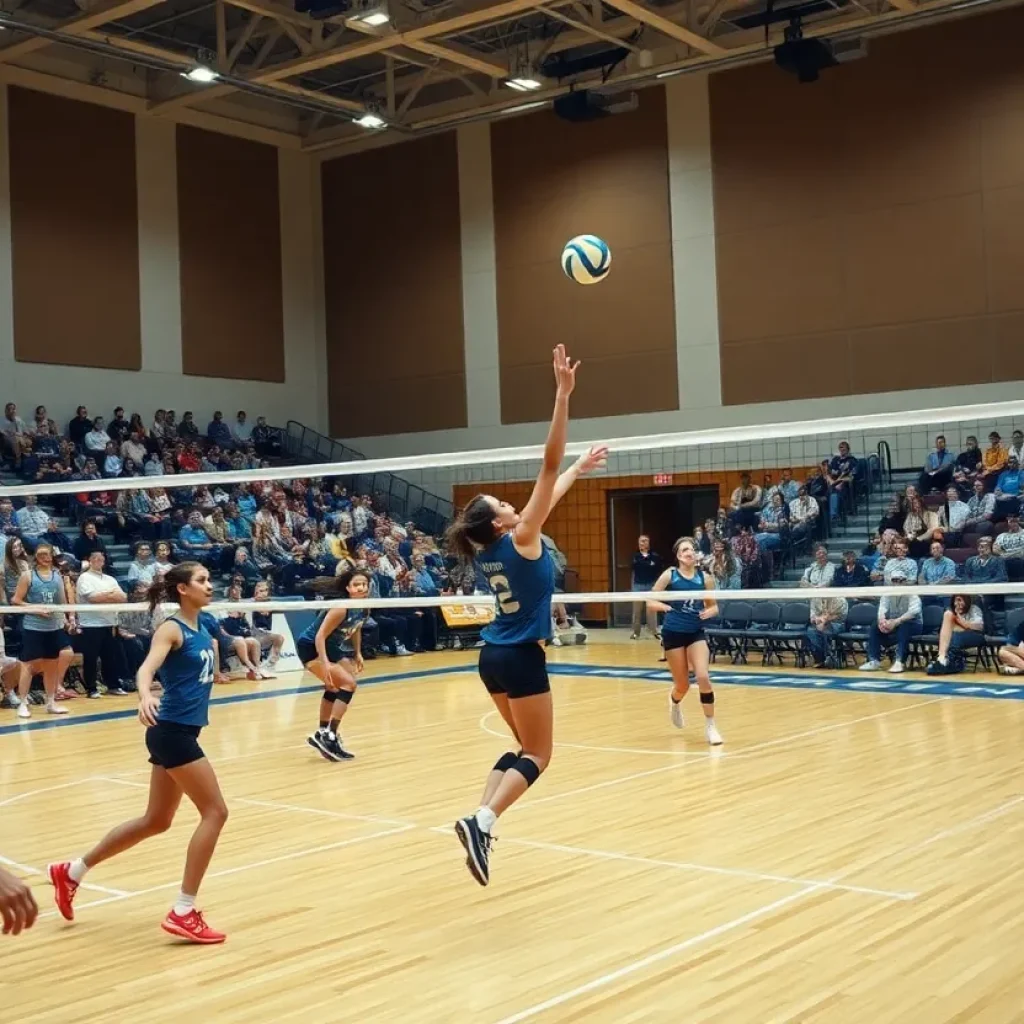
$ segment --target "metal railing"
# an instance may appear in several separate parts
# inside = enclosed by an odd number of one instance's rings
[[[439,535],[455,515],[452,502],[390,473],[357,474],[344,478],[344,485],[353,493],[370,495],[385,507],[393,519],[414,522],[419,529]],[[303,462],[352,462],[364,460],[366,455],[297,421],[289,420],[283,435],[282,445],[286,454]]]
[[[884,479],[891,483],[892,481],[892,462],[891,449],[887,441],[879,440],[877,447],[877,456],[881,467],[881,471]]]

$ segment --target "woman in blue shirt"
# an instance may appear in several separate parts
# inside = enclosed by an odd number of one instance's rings
[[[674,684],[670,696],[670,720],[676,728],[684,728],[681,702],[689,688],[689,676],[691,671],[695,674],[700,692],[700,699],[705,718],[705,733],[710,745],[720,745],[723,741],[714,719],[715,697],[708,672],[709,650],[703,626],[704,621],[718,616],[717,602],[699,596],[703,591],[716,589],[715,577],[699,569],[696,544],[691,537],[682,537],[675,543],[674,552],[677,559],[677,567],[666,570],[654,584],[653,590],[689,594],[685,600],[671,602],[649,602],[649,611],[665,612],[662,633],[662,641]]]
[[[465,564],[474,563],[496,599],[495,619],[482,632],[484,644],[480,654],[479,675],[520,748],[518,752],[506,752],[489,772],[479,810],[457,821],[454,829],[467,854],[467,866],[480,885],[488,885],[492,830],[498,817],[527,791],[549,764],[553,745],[553,711],[543,643],[551,636],[555,568],[540,534],[549,514],[580,473],[603,464],[607,449],[593,449],[562,475],[558,472],[565,453],[569,398],[575,386],[576,364],[567,357],[563,344],[552,352],[557,394],[540,472],[529,500],[522,512],[490,495],[477,495],[466,505],[448,531],[447,548]]]
[[[155,632],[149,654],[138,673],[139,719],[146,728],[146,744],[150,754],[151,773],[147,808],[143,815],[117,826],[81,858],[49,865],[47,873],[54,890],[58,910],[66,920],[74,920],[73,901],[79,886],[89,869],[170,828],[184,793],[200,812],[200,820],[188,847],[182,885],[176,902],[160,926],[169,933],[198,944],[223,943],[225,935],[208,926],[194,902],[229,813],[216,776],[197,739],[208,722],[208,709],[215,668],[213,643],[200,624],[200,613],[213,597],[208,570],[197,562],[182,562],[149,588],[150,613],[163,602],[177,602],[179,611],[163,622]],[[152,693],[155,672],[161,671],[162,698]]]

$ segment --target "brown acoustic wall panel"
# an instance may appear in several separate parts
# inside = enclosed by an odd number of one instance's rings
[[[178,215],[183,371],[188,375],[283,383],[285,378],[281,240],[277,149],[270,146],[179,124],[177,130]]]
[[[548,419],[553,395],[551,348],[562,341],[586,366],[573,400],[573,416],[592,417],[677,409],[678,398],[665,97],[661,87],[640,92],[640,107],[634,112],[584,124],[569,124],[548,111],[492,124],[491,133],[502,420],[507,424]],[[612,272],[598,285],[580,287],[562,274],[559,257],[566,240],[584,232],[605,238],[612,251]]]
[[[140,293],[134,116],[124,112],[13,87],[8,92],[10,163],[10,208],[12,239],[14,346],[17,361],[122,370],[141,369]]]
[[[723,402],[733,404],[842,395],[1018,379],[1017,360],[1007,358],[1024,306],[1024,77],[1017,42],[1024,33],[1024,10],[1012,9],[872,41],[868,58],[825,71],[814,85],[803,85],[768,64],[713,75],[710,92]]]
[[[453,131],[399,145],[384,147],[325,162],[321,169],[330,421],[333,435],[353,437],[458,428],[467,426],[457,137]],[[364,373],[368,365],[377,368],[368,380]]]

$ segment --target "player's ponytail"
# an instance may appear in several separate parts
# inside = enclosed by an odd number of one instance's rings
[[[371,583],[371,575],[369,571],[352,567],[336,577],[316,577],[303,588],[325,597],[348,598],[348,587],[356,577],[366,578],[368,588]]]
[[[448,529],[445,536],[445,546],[448,553],[465,563],[473,562],[478,548],[487,546],[495,541],[496,535],[494,524],[495,514],[494,508],[486,496],[481,494],[476,496],[464,507]]]

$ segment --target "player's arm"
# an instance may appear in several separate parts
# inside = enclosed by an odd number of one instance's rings
[[[362,671],[364,664],[364,660],[361,652],[362,636],[362,629],[366,619],[364,619],[359,625],[353,633],[351,638],[352,640],[354,656],[353,659],[358,671]]]
[[[556,382],[556,394],[552,418],[545,446],[542,466],[530,498],[522,513],[513,535],[516,548],[529,557],[539,557],[541,553],[541,531],[551,508],[559,469],[565,453],[567,431],[569,398],[575,385],[575,373],[580,363],[573,363],[566,355],[564,346],[559,344],[553,352],[553,365]]]
[[[136,680],[140,703],[139,708],[139,718],[144,725],[151,726],[156,725],[156,716],[160,700],[152,694],[152,688],[155,674],[161,668],[170,652],[180,647],[182,643],[182,635],[180,627],[174,621],[166,620],[156,631],[153,637],[149,653],[138,671]]]
[[[326,651],[326,640],[344,621],[348,613],[345,608],[335,608],[329,610],[316,634],[315,645],[319,661],[324,668],[331,664]]]
[[[651,591],[665,591],[671,579],[671,568],[663,572],[653,586]],[[656,601],[647,601],[648,614],[663,612],[670,612],[672,609],[672,605],[667,603]]]
[[[0,916],[3,922],[2,933],[18,935],[21,931],[32,927],[38,915],[38,907],[31,890],[26,884],[0,867]]]
[[[699,617],[702,621],[712,619],[717,617],[719,613],[719,607],[717,601],[713,599],[704,599],[704,609],[699,613]],[[711,573],[705,572],[704,576],[705,590],[712,590],[716,589],[716,582],[714,577]]]
[[[597,469],[603,468],[607,460],[609,450],[606,445],[594,445],[571,466],[558,476],[554,489],[549,510],[554,508],[573,485],[579,477]]]

